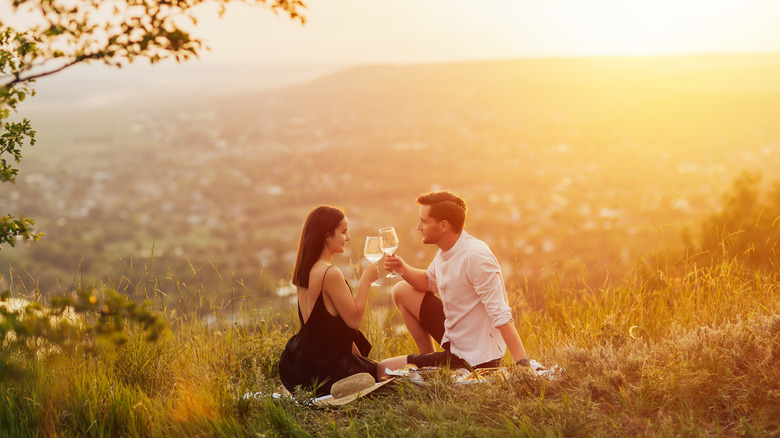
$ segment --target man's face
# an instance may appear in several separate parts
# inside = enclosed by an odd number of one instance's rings
[[[430,212],[431,206],[427,205],[420,205],[420,221],[418,225],[417,230],[421,232],[423,241],[426,244],[437,244],[443,235],[444,229],[443,221],[439,221],[434,218],[430,217]]]

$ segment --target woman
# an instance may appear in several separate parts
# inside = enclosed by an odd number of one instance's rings
[[[300,331],[289,340],[281,356],[279,371],[283,385],[291,392],[298,385],[308,389],[315,389],[317,396],[328,395],[333,383],[343,378],[357,373],[368,372],[376,379],[377,363],[367,358],[371,345],[362,333],[358,331],[364,315],[371,283],[380,277],[376,263],[367,267],[360,280],[357,295],[353,298],[352,292],[341,270],[332,266],[332,258],[335,253],[343,253],[346,242],[350,240],[347,217],[341,209],[328,206],[320,206],[310,212],[303,226],[292,281],[297,288],[298,312],[301,325]]]

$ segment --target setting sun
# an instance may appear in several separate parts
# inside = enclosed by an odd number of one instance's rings
[[[561,21],[567,24],[560,29],[572,45],[572,52],[637,55],[675,52],[689,45],[696,39],[701,27],[707,25],[698,19],[697,15],[703,14],[701,10],[681,2],[652,2],[640,3],[615,0],[616,1],[602,1],[597,4],[590,2],[581,2],[559,11]]]
[[[573,3],[555,11],[559,22],[566,24],[559,29],[567,36],[573,54],[637,55],[729,51],[729,42],[746,44],[757,39],[762,27],[755,28],[741,21],[750,7],[743,7],[735,2],[672,1],[628,2],[617,0],[602,0],[594,2]],[[735,31],[735,26],[742,26],[741,30]]]

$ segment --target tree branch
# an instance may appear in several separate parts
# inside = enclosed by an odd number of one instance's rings
[[[50,75],[55,74],[84,61],[89,58],[78,58],[56,69],[40,73],[25,77],[17,77],[13,80],[7,83],[2,86],[4,88],[9,88],[18,83],[26,82]]]

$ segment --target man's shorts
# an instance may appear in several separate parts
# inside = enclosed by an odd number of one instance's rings
[[[469,366],[466,361],[455,355],[450,352],[450,342],[441,343],[445,331],[444,326],[445,318],[442,301],[439,297],[429,291],[423,298],[420,309],[420,321],[422,326],[426,331],[445,351],[420,354],[411,354],[407,356],[407,362],[418,367],[439,366],[448,366],[451,368],[465,368]],[[473,368],[480,368],[499,367],[501,358],[473,366]]]

